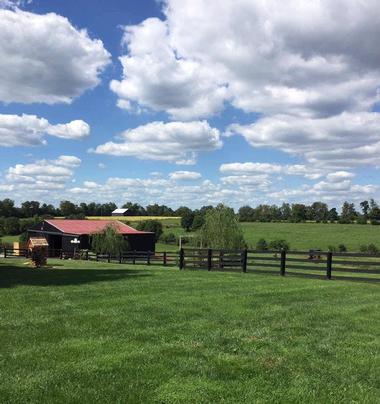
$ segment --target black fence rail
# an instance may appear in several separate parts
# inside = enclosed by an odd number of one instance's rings
[[[179,265],[180,269],[222,270],[248,272],[277,272],[284,277],[286,273],[297,274],[313,274],[318,273],[323,275],[328,279],[332,278],[333,273],[337,275],[347,273],[359,275],[364,274],[380,275],[380,254],[373,255],[358,253],[338,253],[318,251],[291,251],[227,250],[205,249],[181,249],[179,253]]]

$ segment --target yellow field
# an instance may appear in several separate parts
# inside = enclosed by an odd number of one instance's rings
[[[89,216],[85,218],[91,220],[115,220],[128,221],[132,222],[133,221],[154,220],[177,220],[182,218],[180,217],[175,217],[155,216]]]

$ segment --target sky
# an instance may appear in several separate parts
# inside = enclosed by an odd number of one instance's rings
[[[369,198],[380,199],[380,48],[376,40],[380,37],[380,8],[377,0],[265,0],[0,0],[0,199],[11,198],[18,203],[31,199],[56,204],[67,199],[76,202],[116,202],[119,206],[130,200],[144,205],[154,203],[165,204],[174,208],[185,205],[195,208],[205,205],[223,203],[236,208],[244,205],[323,202],[339,207],[345,199],[356,203]]]

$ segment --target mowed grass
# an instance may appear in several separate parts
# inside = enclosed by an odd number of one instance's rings
[[[348,224],[347,225],[334,223],[330,224],[316,223],[256,223],[242,223],[245,239],[250,247],[255,247],[258,240],[262,237],[268,241],[279,239],[284,239],[289,242],[291,249],[306,250],[313,248],[317,248],[325,250],[331,245],[336,247],[340,244],[344,244],[350,251],[358,252],[361,245],[373,243],[380,249],[380,226],[370,225]]]
[[[166,223],[170,222],[174,224],[179,225],[180,223],[181,217],[174,217],[168,216],[170,217],[162,216],[87,216],[86,219],[91,220],[118,220],[123,221],[136,222],[148,220],[157,220],[162,221]]]
[[[378,403],[380,395],[380,317],[379,284],[342,281],[333,281],[264,275],[194,271],[181,271],[169,268],[68,261],[50,261],[51,269],[35,270],[25,268],[22,260],[0,260],[0,365],[0,402],[28,403],[220,403],[299,403],[304,402],[337,403],[359,402]]]

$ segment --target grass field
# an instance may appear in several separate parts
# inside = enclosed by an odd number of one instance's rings
[[[167,268],[66,261],[50,261],[53,269],[35,270],[23,268],[22,260],[0,260],[0,309],[1,317],[0,340],[0,401],[16,403],[94,402],[161,403],[249,403],[258,402],[289,403],[316,402],[320,403],[379,402],[380,350],[379,284],[234,273],[217,273],[182,271]]]
[[[147,220],[157,220],[166,222],[171,222],[179,225],[180,219],[182,218],[178,217],[174,217],[156,216],[87,216],[86,219],[91,220],[119,220],[124,221],[135,222]]]

